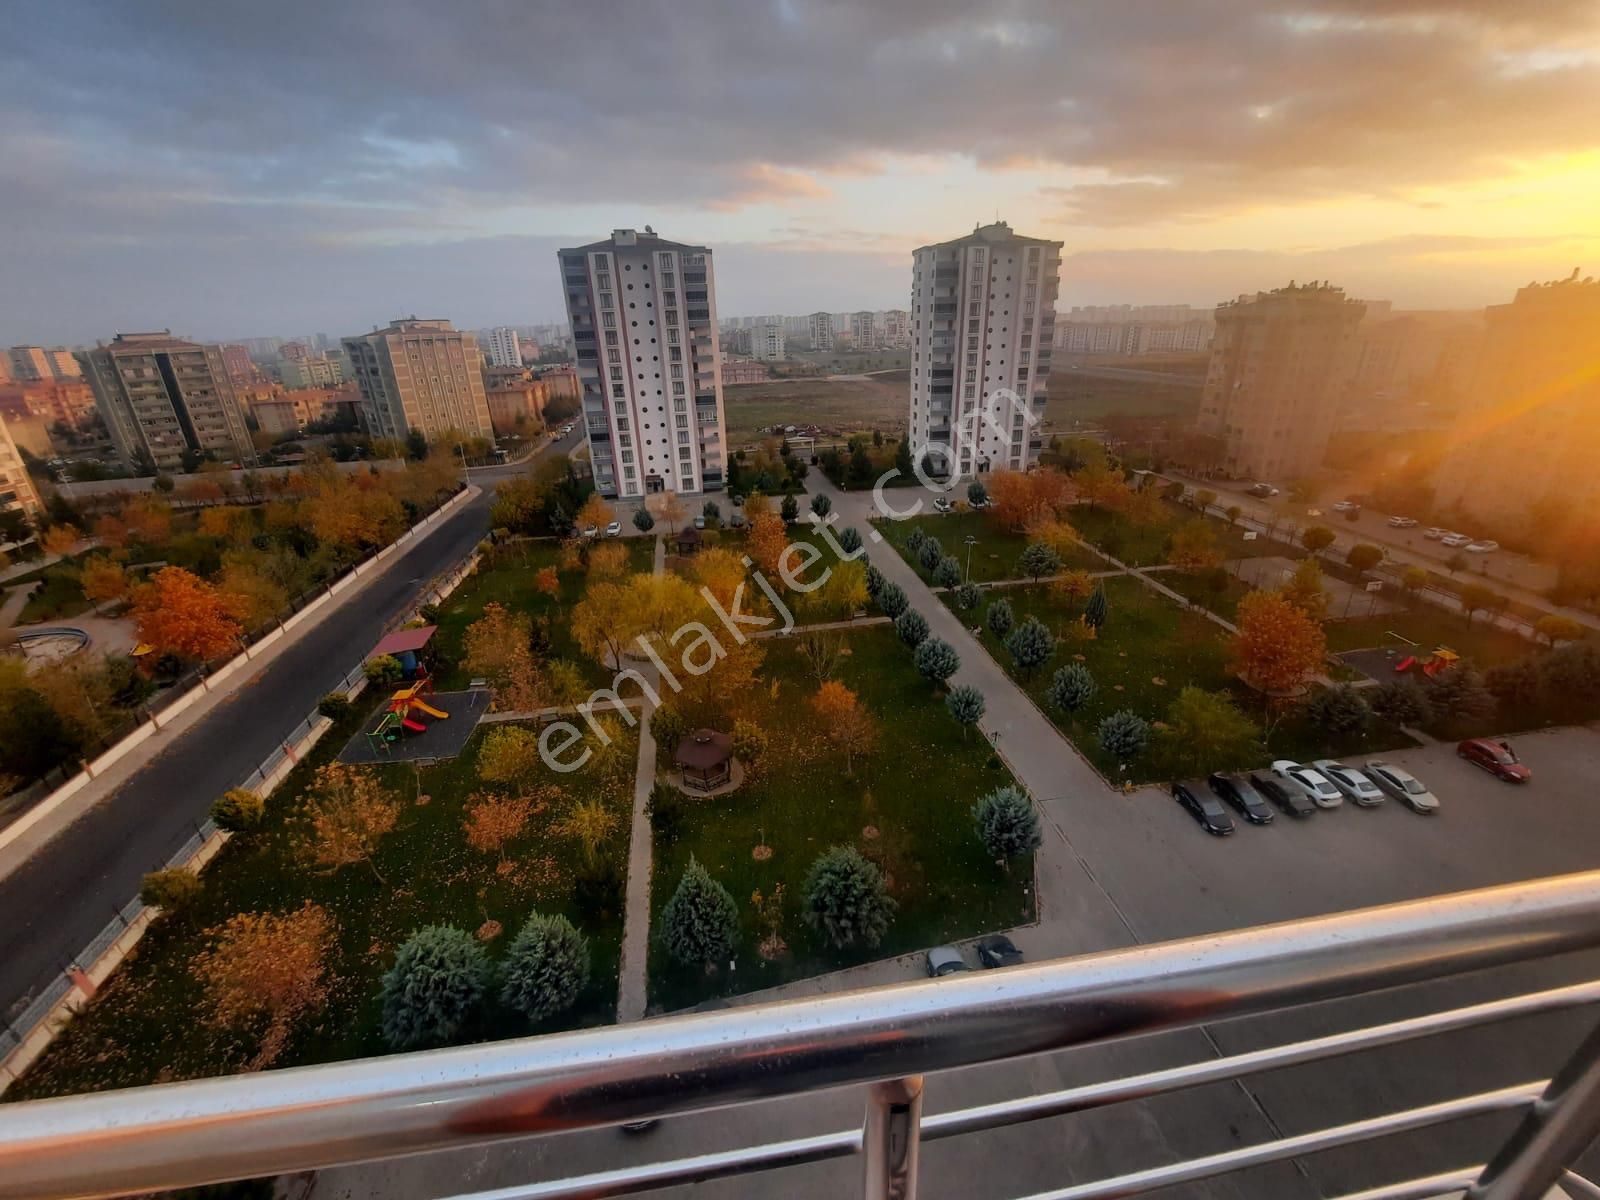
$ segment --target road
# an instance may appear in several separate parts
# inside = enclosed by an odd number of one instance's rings
[[[235,693],[185,732],[111,797],[93,808],[0,883],[0,991],[0,1003],[9,1014],[50,979],[136,894],[143,874],[162,865],[204,819],[213,800],[248,774],[379,638],[387,625],[407,609],[424,583],[466,555],[484,534],[493,481],[526,468],[473,470],[473,480],[485,491],[324,616]],[[557,445],[569,450],[578,440],[576,435]]]

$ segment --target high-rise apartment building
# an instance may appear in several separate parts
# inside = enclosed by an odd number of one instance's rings
[[[447,319],[419,319],[413,316],[368,334],[341,339],[362,397],[363,422],[371,436],[401,439],[415,429],[431,440],[449,430],[470,437],[493,438],[476,337],[472,333],[457,331]]]
[[[194,344],[163,332],[119,334],[109,343],[78,354],[77,359],[94,392],[96,406],[120,457],[131,469],[150,464],[163,471],[180,469],[185,455],[211,455],[222,461],[246,461],[254,454],[241,409],[219,346]]]
[[[521,345],[517,331],[508,327],[497,327],[489,331],[486,347],[486,355],[491,366],[520,369],[523,365]]]
[[[1347,299],[1342,290],[1323,283],[1291,285],[1224,303],[1215,309],[1215,327],[1198,424],[1199,431],[1222,439],[1222,465],[1231,475],[1261,479],[1292,479],[1310,474],[1321,464],[1348,379],[1353,340],[1365,310],[1362,302]]]
[[[997,468],[1025,469],[1035,461],[1042,442],[1036,428],[1045,405],[1062,242],[1019,236],[1004,221],[976,228],[970,236],[914,250],[911,319],[910,433],[912,452],[920,460],[930,446],[942,448],[930,460],[935,472],[968,475]]]
[[[750,353],[753,358],[762,361],[784,360],[786,342],[784,325],[781,317],[769,317],[753,326],[750,331]]]
[[[834,347],[834,330],[832,314],[827,312],[816,312],[811,314],[808,319],[809,340],[814,351],[831,351]]]
[[[709,248],[666,241],[647,226],[644,232],[617,230],[606,240],[557,252],[575,345],[585,425],[597,489],[609,497],[633,497],[666,490],[685,492],[721,490],[726,472],[725,427],[712,253]]]
[[[15,346],[6,353],[10,378],[18,382],[26,382],[44,380],[77,379],[80,375],[80,370],[71,351],[61,348],[47,348],[36,346]]]
[[[39,513],[41,507],[38,495],[4,417],[0,415],[0,512],[21,512],[30,518]],[[6,540],[4,536],[0,536],[0,543]]]
[[[903,348],[909,344],[909,313],[905,310],[890,309],[883,313],[882,332],[882,344],[884,348],[895,349]]]
[[[1573,277],[1520,288],[1511,303],[1487,307],[1480,353],[1435,483],[1437,505],[1503,530],[1525,532],[1561,508],[1569,513],[1592,515],[1600,503],[1600,476],[1594,469],[1600,450],[1600,378],[1594,370],[1596,346],[1600,346],[1600,281]]]
[[[345,381],[344,360],[340,357],[317,356],[294,360],[283,360],[279,365],[280,378],[284,387],[289,389],[312,388],[335,388]]]
[[[856,350],[871,350],[877,347],[875,324],[875,314],[870,311],[859,311],[851,314],[850,319],[851,339]]]

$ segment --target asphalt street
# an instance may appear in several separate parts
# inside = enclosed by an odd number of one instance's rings
[[[136,894],[142,875],[163,864],[205,818],[212,800],[248,774],[340,678],[362,659],[390,622],[403,613],[426,582],[464,557],[483,536],[494,482],[526,467],[475,470],[472,477],[485,491],[325,615],[274,657],[238,691],[184,732],[107,800],[94,807],[0,883],[0,991],[0,1012],[13,1013],[44,985]],[[578,440],[576,435],[557,445],[569,450]]]

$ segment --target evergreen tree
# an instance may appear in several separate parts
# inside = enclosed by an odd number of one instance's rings
[[[899,637],[907,645],[915,649],[928,636],[929,627],[925,618],[915,609],[907,608],[893,623]]]
[[[1390,680],[1371,689],[1370,708],[1379,718],[1394,725],[1415,727],[1425,725],[1432,719],[1432,705],[1423,690],[1413,680]],[[1536,680],[1531,696],[1537,698]]]
[[[918,525],[912,528],[906,539],[905,544],[908,553],[914,558],[920,558],[920,554],[923,547],[929,539],[929,535]]]
[[[880,587],[876,600],[881,611],[892,619],[897,618],[907,609],[908,601],[904,592],[898,585],[891,582],[886,582]]]
[[[780,517],[787,524],[791,524],[798,520],[799,514],[799,507],[798,500],[792,493],[784,497],[780,506]]]
[[[951,715],[963,728],[963,734],[980,720],[986,709],[986,701],[981,691],[972,685],[961,685],[951,690],[946,699],[946,706]]]
[[[899,478],[903,479],[913,476],[913,464],[910,449],[909,438],[902,438],[898,444],[894,461],[894,468],[900,472]]]
[[[865,578],[865,584],[869,598],[876,600],[886,581],[882,573],[874,566],[870,564],[866,567]]]
[[[1035,617],[1029,616],[1009,634],[1004,643],[1017,668],[1023,672],[1025,678],[1031,679],[1038,668],[1046,663],[1054,651],[1055,639],[1046,626]]]
[[[926,570],[932,571],[944,557],[942,546],[936,537],[928,537],[923,544],[918,556],[921,564]]]
[[[1371,710],[1362,693],[1349,684],[1341,684],[1317,692],[1305,702],[1304,711],[1308,722],[1314,727],[1341,735],[1350,734],[1365,729],[1370,720]]]
[[[1087,603],[1083,617],[1084,622],[1097,633],[1103,626],[1108,614],[1108,602],[1103,586],[1097,584]]]
[[[873,478],[873,468],[871,460],[864,446],[858,444],[851,455],[849,470],[849,477],[853,486],[861,487],[870,484]]]
[[[981,798],[973,810],[978,835],[987,853],[996,859],[1010,860],[1038,849],[1042,842],[1040,823],[1036,809],[1028,795],[1016,787],[1006,786],[997,789]]]
[[[986,622],[989,629],[997,638],[1005,638],[1011,630],[1014,622],[1012,609],[1007,599],[1000,597],[991,602],[986,611]]]
[[[933,581],[937,587],[954,588],[961,582],[962,569],[959,560],[952,556],[946,556],[939,561],[933,572]]]
[[[692,857],[680,882],[661,914],[660,937],[667,952],[680,963],[709,967],[728,960],[736,948],[739,936],[737,907],[731,894]]]
[[[590,958],[587,941],[563,915],[547,916],[534,911],[512,942],[505,957],[502,1002],[535,1023],[572,1007],[589,980]]]
[[[1075,712],[1093,699],[1097,691],[1097,684],[1086,665],[1078,662],[1072,662],[1058,669],[1053,675],[1047,689],[1046,698],[1051,705],[1065,712]]]
[[[632,516],[632,523],[639,532],[648,532],[652,530],[655,524],[655,520],[652,514],[645,508],[641,506]]]
[[[810,503],[810,511],[820,518],[824,518],[831,512],[832,506],[831,498],[826,493],[819,493],[813,497]]]
[[[896,909],[879,868],[850,846],[834,846],[815,859],[804,884],[804,913],[806,921],[838,949],[878,946],[888,929]]]
[[[1149,743],[1149,725],[1141,718],[1128,710],[1121,710],[1106,717],[1100,722],[1097,733],[1099,742],[1103,750],[1117,758],[1120,763],[1126,765],[1141,755]]]
[[[960,661],[957,652],[947,642],[935,637],[922,641],[917,647],[913,657],[913,664],[919,673],[936,684],[943,685],[959,667]]]
[[[1045,575],[1057,573],[1061,565],[1060,556],[1053,546],[1042,542],[1035,542],[1027,545],[1020,556],[1017,564],[1019,571],[1036,581]]]
[[[975,608],[981,597],[980,590],[977,585],[969,581],[961,584],[955,589],[955,598],[958,605],[963,611],[969,611]]]
[[[428,926],[415,931],[399,949],[393,966],[383,977],[381,997],[381,1028],[388,1043],[399,1050],[444,1045],[459,1039],[479,1012],[491,980],[492,969],[484,947],[467,931],[447,926]]]
[[[988,499],[988,491],[984,484],[977,480],[972,480],[967,486],[967,497],[970,504],[977,505],[983,505]]]
[[[843,529],[838,536],[839,547],[847,554],[853,555],[862,548],[863,542],[862,536],[855,527],[851,526]]]
[[[1489,720],[1496,712],[1495,698],[1484,685],[1480,674],[1471,666],[1457,665],[1435,678],[1428,694],[1429,702],[1438,717],[1462,727],[1477,726]]]

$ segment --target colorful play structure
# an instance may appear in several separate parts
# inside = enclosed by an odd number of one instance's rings
[[[392,657],[401,664],[403,678],[409,681],[409,685],[394,692],[375,726],[365,734],[375,752],[387,755],[391,744],[401,737],[425,733],[430,726],[418,717],[425,716],[438,720],[448,719],[450,714],[423,699],[434,695],[431,677],[420,656],[436,631],[436,626],[428,625],[391,634],[379,642],[368,655],[368,660],[384,656]]]
[[[1404,673],[1417,666],[1425,676],[1432,678],[1447,670],[1460,661],[1460,654],[1441,644],[1427,658],[1419,661],[1416,655],[1407,655],[1396,662],[1394,669],[1396,673]]]

